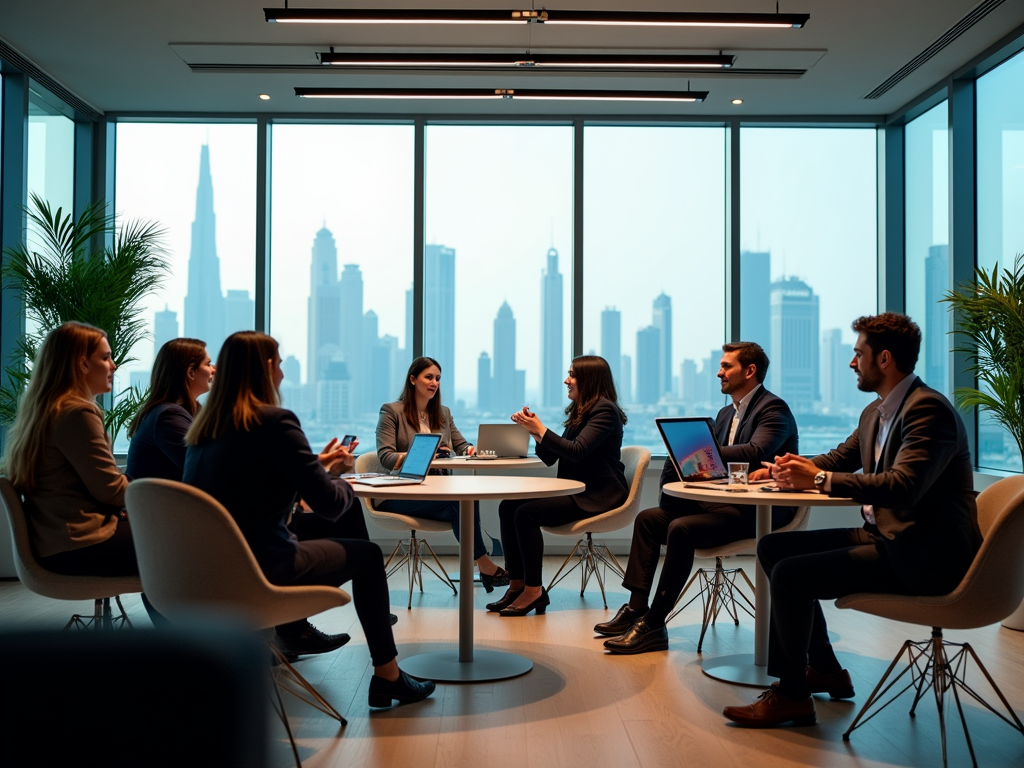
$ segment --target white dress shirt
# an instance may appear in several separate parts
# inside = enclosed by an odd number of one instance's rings
[[[878,406],[879,420],[873,451],[874,466],[869,470],[875,471],[879,462],[894,419],[900,408],[910,388],[918,377],[911,372],[901,380]],[[872,505],[862,505],[862,512],[867,521],[873,524],[876,522]],[[870,468],[864,467],[865,473]]]
[[[761,388],[761,384],[758,384],[737,403],[733,402],[735,411],[731,424],[727,444],[730,446],[734,444],[735,436],[747,407],[754,394]]]

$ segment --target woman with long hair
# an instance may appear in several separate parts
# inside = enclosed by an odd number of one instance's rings
[[[524,616],[533,610],[542,614],[550,602],[542,583],[543,538],[541,527],[562,525],[616,508],[625,502],[629,491],[620,454],[626,415],[619,406],[611,370],[603,358],[589,355],[575,358],[565,380],[569,401],[562,436],[555,435],[526,407],[511,416],[512,420],[527,429],[535,439],[537,456],[549,466],[558,460],[557,477],[584,482],[586,489],[577,495],[526,500],[503,500],[499,506],[502,538],[510,581],[509,588],[500,600],[486,608],[503,616]]]
[[[414,359],[408,370],[402,392],[396,402],[386,403],[381,407],[376,432],[378,458],[382,466],[389,470],[394,469],[404,457],[416,433],[441,433],[439,454],[443,456],[474,454],[475,449],[462,435],[455,425],[449,409],[441,404],[441,365],[429,356]],[[459,504],[451,501],[388,500],[375,503],[376,507],[383,511],[398,513],[450,523],[457,540],[460,534]],[[488,593],[495,587],[508,584],[508,574],[489,558],[482,536],[478,504],[474,514],[474,558],[480,574],[480,580]],[[434,469],[432,473],[446,473],[448,470]]]
[[[51,331],[40,346],[32,367],[32,375],[6,439],[3,471],[23,496],[32,544],[41,565],[52,572],[74,575],[118,576],[138,573],[129,524],[123,510],[123,497],[129,479],[118,470],[95,398],[112,390],[115,365],[106,333],[85,323],[68,322]]]
[[[159,478],[180,481],[183,473],[186,449],[184,437],[200,408],[197,398],[209,391],[215,372],[204,341],[190,338],[177,338],[164,343],[156,356],[151,374],[149,395],[136,414],[128,429],[129,444],[126,473],[130,478]]]
[[[279,386],[284,377],[277,341],[255,330],[231,334],[218,354],[216,378],[207,401],[186,435],[187,450],[183,480],[215,497],[233,516],[269,582],[280,585],[340,585],[351,580],[354,605],[369,648],[375,672],[369,686],[369,705],[375,707],[390,706],[393,701],[410,702],[426,698],[435,689],[432,681],[418,682],[399,671],[389,612],[389,594],[380,546],[365,540],[332,538],[297,541],[287,529],[287,521],[297,497],[301,497],[317,515],[335,520],[352,508],[354,496],[347,482],[329,475],[324,465],[351,467],[354,459],[348,449],[335,444],[328,459],[313,453],[294,413],[279,407]],[[278,634],[284,636],[304,630],[304,620],[278,627]]]

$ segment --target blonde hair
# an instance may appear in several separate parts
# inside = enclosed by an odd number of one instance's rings
[[[222,438],[230,431],[248,431],[252,425],[260,423],[259,406],[279,404],[279,394],[271,372],[271,363],[278,355],[278,343],[271,336],[255,331],[242,331],[230,335],[221,348],[216,363],[216,374],[207,401],[186,434],[185,441],[187,445],[197,445]]]
[[[53,330],[46,336],[35,357],[29,382],[20,402],[15,419],[7,434],[3,470],[17,489],[23,493],[34,491],[36,469],[41,461],[49,428],[65,406],[70,402],[90,404],[100,412],[88,387],[80,362],[82,358],[90,358],[107,334],[100,329],[81,322],[67,322]]]

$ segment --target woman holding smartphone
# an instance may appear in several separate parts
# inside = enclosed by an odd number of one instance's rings
[[[543,614],[551,601],[542,585],[543,526],[558,526],[616,508],[625,502],[629,491],[620,454],[626,415],[619,406],[611,370],[603,357],[582,356],[574,359],[565,382],[570,403],[565,410],[566,418],[561,436],[554,434],[526,407],[511,416],[512,420],[529,431],[536,441],[536,454],[549,466],[558,461],[557,477],[582,482],[586,487],[583,492],[570,496],[523,500],[504,500],[499,507],[502,538],[510,581],[506,594],[486,609],[508,617],[526,616],[531,610]]]
[[[449,409],[441,404],[440,384],[441,368],[437,361],[428,357],[420,357],[413,361],[408,371],[402,393],[397,401],[381,406],[376,433],[378,459],[384,468],[391,470],[398,466],[408,450],[414,435],[418,433],[440,433],[442,436],[438,452],[440,456],[472,455],[476,450],[461,434],[455,425]],[[450,501],[387,500],[374,505],[381,510],[448,522],[459,539],[459,503]],[[487,556],[481,530],[479,508],[477,504],[474,517],[474,558],[480,574],[480,580],[488,593],[495,587],[508,584],[508,574]],[[447,470],[431,470],[432,473],[447,473]]]
[[[399,670],[389,614],[389,594],[380,546],[366,540],[332,538],[298,541],[285,527],[297,496],[305,500],[316,515],[334,520],[353,508],[354,496],[347,482],[329,475],[320,457],[313,453],[294,413],[279,407],[279,386],[284,377],[277,341],[261,332],[248,331],[231,334],[218,355],[217,376],[207,402],[188,431],[184,481],[204,491],[222,503],[238,524],[258,564],[271,584],[339,586],[351,580],[354,606],[365,634],[374,669],[369,688],[369,704],[372,708],[422,700],[434,691],[434,683],[414,681]],[[351,468],[353,456],[338,444],[335,462]],[[277,628],[286,637],[292,630],[302,631],[305,620]]]

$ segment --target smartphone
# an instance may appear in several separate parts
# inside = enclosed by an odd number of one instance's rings
[[[346,448],[350,446],[352,442],[356,441],[356,435],[345,435],[341,442],[341,446]]]

